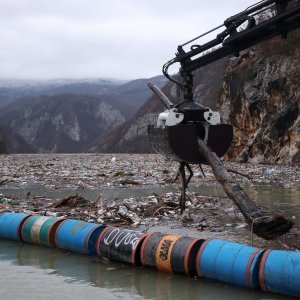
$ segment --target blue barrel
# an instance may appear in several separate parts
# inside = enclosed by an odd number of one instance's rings
[[[300,297],[300,253],[298,252],[278,250],[267,250],[264,254],[261,261],[260,266],[259,277],[260,283],[262,290],[266,291],[270,291],[279,293],[288,294],[294,296]]]
[[[259,265],[264,251],[265,250],[244,245],[238,243],[214,239],[205,241],[200,248],[197,257],[197,272],[199,276],[214,279],[239,286],[252,288],[255,289],[259,288],[259,278],[258,274],[259,270]]]
[[[30,217],[30,215],[23,213],[4,213],[4,214],[0,216],[0,238],[5,238],[15,240],[22,241],[21,230],[22,232],[22,227],[26,219]]]
[[[106,226],[104,225],[98,225],[91,223],[70,219],[69,219],[62,222],[59,226],[56,233],[56,239],[55,237],[57,247],[63,249],[85,254],[93,255],[97,253],[96,248],[97,239],[102,231]]]

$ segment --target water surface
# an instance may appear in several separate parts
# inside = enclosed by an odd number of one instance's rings
[[[94,299],[180,299],[189,300],[198,299],[205,300],[226,299],[234,300],[242,299],[246,300],[255,299],[265,300],[270,299],[293,299],[286,296],[259,292],[235,287],[202,279],[193,279],[185,276],[165,274],[152,269],[142,268],[135,268],[120,264],[100,262],[99,258],[70,253],[57,249],[50,249],[32,245],[24,244],[13,241],[0,240],[0,300],[13,299]],[[0,193],[15,194],[26,197],[27,193],[31,191],[31,196],[37,195],[52,198],[60,198],[72,194],[79,193],[88,199],[94,201],[100,193],[106,198],[110,199],[148,196],[157,193],[178,192],[178,186],[149,187],[145,188],[113,188],[90,190],[73,190],[67,189],[53,190],[38,186],[33,186],[22,189],[0,189]],[[244,186],[251,198],[255,199],[259,204],[282,210],[296,221],[296,226],[300,225],[300,187],[296,187],[264,185],[250,186]],[[214,186],[191,186],[190,190],[202,195],[219,196],[225,195],[219,185]]]
[[[258,292],[246,289],[229,286],[201,279],[195,279],[184,276],[161,273],[151,269],[143,268],[136,268],[120,264],[100,262],[98,258],[65,252],[59,249],[51,249],[12,241],[0,240],[0,296],[0,300],[13,299],[87,299],[162,299],[182,299],[189,300],[198,299],[207,300],[224,299],[228,300],[273,299],[290,299],[289,297],[266,293]]]
[[[154,193],[163,195],[169,192],[178,193],[180,192],[179,185],[149,186],[147,187],[108,187],[96,189],[72,189],[68,188],[56,189],[50,189],[40,185],[32,185],[32,186],[21,188],[0,188],[0,193],[22,197],[26,199],[28,192],[30,192],[30,196],[44,196],[53,199],[60,199],[67,196],[79,194],[91,201],[96,201],[100,194],[105,199],[111,200],[122,199],[133,197],[145,197],[150,196]],[[260,205],[269,207],[270,209],[283,211],[288,216],[292,217],[297,225],[300,225],[300,186],[287,186],[267,184],[252,185],[244,185],[243,187],[248,195]],[[191,184],[187,190],[191,192],[195,192],[200,195],[207,196],[226,196],[225,192],[220,184],[210,185],[193,185]]]

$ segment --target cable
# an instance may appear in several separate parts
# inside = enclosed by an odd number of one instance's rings
[[[166,78],[167,78],[171,81],[180,86],[181,90],[185,89],[184,88],[184,84],[182,82],[178,81],[173,78],[168,74],[168,70],[171,65],[177,62],[176,59],[177,58],[174,58],[172,59],[163,65],[162,71]]]
[[[200,35],[196,37],[191,40],[184,43],[185,44],[179,45],[182,47],[202,37],[220,28],[224,26],[223,24],[221,25],[220,25]]]

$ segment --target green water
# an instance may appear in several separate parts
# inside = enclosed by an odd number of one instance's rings
[[[248,194],[249,194],[250,198],[256,200],[259,205],[269,208],[272,210],[281,211],[287,216],[291,217],[297,226],[300,226],[300,186],[286,186],[264,185],[257,185],[255,186],[246,186],[245,189]]]

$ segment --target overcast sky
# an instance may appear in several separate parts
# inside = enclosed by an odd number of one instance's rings
[[[232,0],[228,1],[220,0],[188,0],[184,1],[174,0],[0,0],[0,77],[5,78],[36,79],[71,78],[107,78],[130,79],[150,77],[161,74],[161,70],[163,63],[172,58],[178,45],[222,23],[227,18],[245,9],[250,5],[258,2],[254,0]]]

